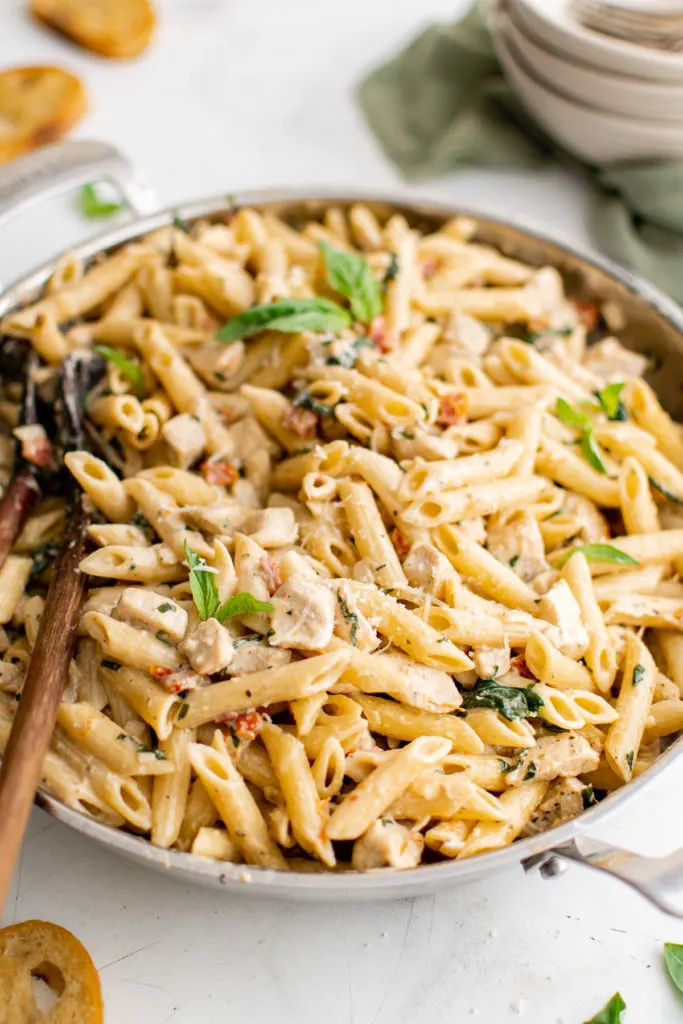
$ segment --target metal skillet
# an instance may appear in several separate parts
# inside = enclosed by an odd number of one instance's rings
[[[77,255],[88,261],[179,217],[184,221],[228,214],[237,206],[251,205],[272,211],[293,223],[314,216],[331,202],[342,207],[361,200],[383,215],[398,211],[418,227],[433,229],[456,214],[472,217],[478,223],[477,238],[531,264],[556,266],[564,276],[570,294],[584,300],[615,301],[624,312],[627,327],[619,335],[624,344],[652,355],[655,368],[648,379],[670,412],[683,419],[683,310],[655,288],[612,263],[513,220],[503,220],[447,203],[404,194],[380,195],[332,190],[266,190],[200,200],[147,216],[151,198],[121,154],[103,143],[80,141],[47,148],[0,169],[0,226],[39,200],[67,191],[92,180],[109,179],[121,190],[136,216],[132,223],[102,235],[76,248]],[[559,873],[567,861],[578,862],[621,878],[666,912],[683,918],[683,848],[664,858],[643,857],[596,841],[590,835],[608,816],[647,790],[653,793],[683,754],[682,736],[636,781],[609,796],[576,819],[543,834],[467,860],[427,864],[408,871],[316,873],[285,873],[231,864],[156,847],[146,839],[106,826],[68,807],[41,789],[35,802],[61,822],[127,858],[169,873],[181,882],[196,882],[229,892],[302,901],[371,900],[409,897],[467,883],[521,864],[526,871],[537,867],[546,878]],[[0,292],[0,316],[35,299],[55,267],[53,260]]]

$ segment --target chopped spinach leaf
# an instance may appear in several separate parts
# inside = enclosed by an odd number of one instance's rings
[[[543,699],[530,687],[509,687],[501,685],[492,679],[486,680],[479,679],[473,690],[463,694],[463,709],[492,708],[498,711],[506,718],[511,721],[522,718],[535,716],[544,704]]]

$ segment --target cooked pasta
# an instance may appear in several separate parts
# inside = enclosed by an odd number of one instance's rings
[[[683,436],[643,380],[647,361],[596,331],[586,339],[585,307],[567,295],[556,270],[526,266],[466,237],[456,221],[423,235],[398,214],[385,221],[358,203],[295,226],[259,209],[243,209],[221,222],[163,229],[75,273],[54,274],[42,298],[6,316],[1,331],[26,339],[52,367],[77,346],[106,343],[116,356],[86,399],[93,449],[69,452],[63,460],[93,508],[92,549],[80,565],[90,582],[69,683],[42,778],[47,791],[80,811],[186,854],[280,870],[412,868],[428,859],[468,857],[566,821],[647,766],[670,735],[683,728],[683,533],[673,512],[683,498]],[[39,504],[0,574],[0,746],[4,746],[35,640],[50,568],[66,518],[59,499]],[[18,389],[5,383],[0,390],[5,422],[18,423]]]

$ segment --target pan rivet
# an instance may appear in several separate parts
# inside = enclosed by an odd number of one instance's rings
[[[541,876],[545,879],[554,878],[564,873],[567,869],[567,864],[562,860],[554,856],[550,856],[541,864],[539,869]]]

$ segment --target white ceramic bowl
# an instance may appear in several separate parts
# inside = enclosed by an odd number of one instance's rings
[[[570,13],[570,0],[509,0],[509,6],[514,10],[518,21],[541,43],[561,55],[584,64],[626,76],[683,83],[683,54],[665,52],[626,42],[593,31],[582,26]]]
[[[492,36],[494,47],[508,79],[515,92],[528,110],[554,140],[585,162],[596,165],[603,165],[622,161],[683,156],[683,123],[629,118],[592,109],[569,99],[540,81],[513,53],[501,30],[492,25]]]
[[[515,18],[515,8],[506,9],[500,6],[492,15],[492,22],[496,24],[496,30],[501,32],[514,56],[523,58],[524,65],[533,69],[534,75],[544,84],[581,104],[606,112],[631,117],[683,122],[683,83],[669,82],[661,83],[622,75],[590,67],[558,54],[540,45]]]

